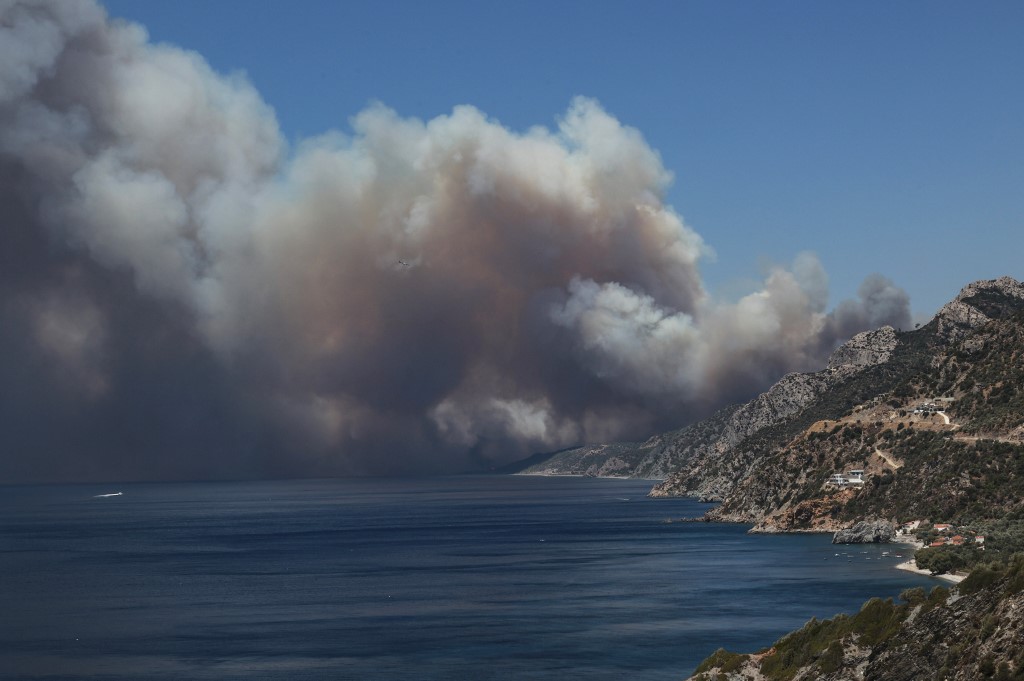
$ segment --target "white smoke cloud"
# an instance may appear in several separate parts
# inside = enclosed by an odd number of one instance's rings
[[[23,242],[46,239],[49,251],[34,248],[35,272],[10,285],[32,288],[62,259],[76,259],[106,283],[97,286],[96,319],[109,318],[103,342],[148,330],[119,310],[128,296],[204,347],[216,369],[216,383],[248,416],[295,444],[275,456],[298,456],[325,471],[362,472],[442,468],[590,440],[642,435],[651,428],[673,426],[736,397],[753,394],[787,371],[819,367],[837,341],[865,328],[909,319],[907,295],[882,277],[866,280],[859,297],[827,312],[827,277],[812,254],[799,255],[792,268],[771,271],[760,290],[734,303],[713,302],[703,287],[698,266],[708,247],[663,198],[672,176],[638,131],[622,124],[591,99],[576,98],[554,128],[513,132],[469,105],[428,121],[406,118],[378,103],[352,118],[349,135],[335,130],[286,150],[272,111],[242,77],[217,75],[196,53],[149,43],[142,27],[108,19],[97,5],[86,0],[0,4],[0,167],[20,179],[12,190],[28,216]],[[114,394],[131,389],[127,370],[105,378],[111,359],[84,343],[65,354],[79,365],[96,356],[95,369],[78,372]],[[37,315],[37,329],[73,349],[74,333],[62,342],[52,303]],[[89,326],[80,314],[64,324],[68,329]]]

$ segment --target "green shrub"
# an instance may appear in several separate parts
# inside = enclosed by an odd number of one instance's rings
[[[982,620],[980,632],[981,640],[987,640],[995,631],[997,627],[996,618],[993,614],[989,614]]]
[[[925,601],[928,598],[922,586],[907,589],[900,593],[899,598],[911,605],[916,605]]]
[[[836,672],[842,667],[844,656],[844,649],[842,644],[838,641],[833,641],[819,658],[818,667],[823,674],[831,674]]]
[[[738,671],[749,658],[749,655],[732,653],[723,648],[719,648],[710,656],[703,661],[695,670],[694,675],[705,673],[716,667],[723,672],[731,672]]]
[[[950,592],[948,588],[941,586],[937,586],[932,589],[927,599],[922,605],[922,613],[933,609],[937,607],[945,605],[948,599]]]
[[[970,595],[990,586],[1005,574],[1005,567],[996,563],[987,564],[976,566],[966,578],[958,585],[958,590],[961,595]]]

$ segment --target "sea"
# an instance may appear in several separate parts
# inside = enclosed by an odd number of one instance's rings
[[[688,499],[648,499],[649,481],[565,477],[459,476],[438,478],[0,487],[0,678],[6,679],[557,680],[681,680],[718,647],[744,652],[760,650],[809,619],[855,612],[871,596],[894,597],[910,586],[937,586],[936,580],[894,569],[907,549],[897,546],[833,546],[828,535],[748,535],[745,525],[679,521],[701,515],[710,506]]]

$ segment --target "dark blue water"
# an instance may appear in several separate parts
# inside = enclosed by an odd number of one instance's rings
[[[462,477],[435,479],[85,486],[9,487],[0,491],[0,678],[177,679],[559,679],[680,679],[719,645],[744,652],[762,647],[811,618],[856,610],[869,596],[894,596],[908,586],[932,586],[930,580],[893,569],[899,558],[882,556],[883,548],[835,549],[824,536],[747,536],[743,526],[663,521],[702,513],[708,506],[687,500],[651,500],[644,496],[651,483],[580,478]],[[123,489],[121,497],[92,496]]]

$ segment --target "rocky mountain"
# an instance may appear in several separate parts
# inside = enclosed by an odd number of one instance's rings
[[[838,530],[868,516],[904,520],[919,518],[979,523],[1024,509],[1024,409],[1024,287],[1014,280],[1006,278],[969,285],[924,328],[898,335],[898,344],[887,360],[840,384],[779,427],[761,432],[701,468],[685,467],[655,490],[684,491],[723,478],[723,470],[732,475],[721,505],[710,513],[709,518],[757,523],[756,531]],[[832,484],[835,475],[850,477],[848,471],[860,471],[854,484]]]

